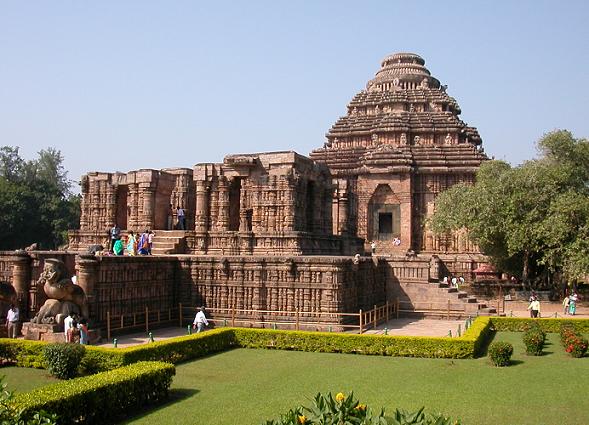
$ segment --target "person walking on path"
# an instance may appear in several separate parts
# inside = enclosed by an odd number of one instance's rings
[[[569,297],[569,314],[571,315],[575,315],[576,313],[576,306],[578,299],[578,295],[573,291]]]
[[[69,338],[70,338],[70,334],[69,330],[73,325],[74,319],[72,314],[69,314],[64,320],[64,333],[66,342],[71,342]]]
[[[562,303],[564,311],[564,315],[567,315],[569,310],[569,307],[570,299],[568,295],[566,295]]]
[[[529,307],[528,305],[528,310],[530,310],[532,318],[536,318],[540,317],[540,303],[536,296],[532,301],[531,300]]]
[[[196,310],[198,311],[197,312],[193,323],[193,329],[197,329],[197,333],[204,331],[204,327],[209,325],[207,318],[206,320],[205,311],[205,307],[201,307]]]
[[[7,314],[7,318],[6,323],[7,328],[8,338],[13,338],[13,339],[17,338],[19,329],[18,329],[20,321],[20,316],[18,307],[12,304]]]

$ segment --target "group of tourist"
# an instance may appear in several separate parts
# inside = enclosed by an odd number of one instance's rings
[[[454,276],[445,276],[443,279],[442,283],[448,285],[448,287],[459,289],[465,282],[465,280],[462,276],[458,277]]]
[[[153,239],[155,235],[151,230],[147,229],[142,233],[135,234],[133,231],[129,231],[127,237],[121,236],[120,228],[115,223],[110,231],[110,242],[109,251],[118,256],[123,255],[135,256],[136,255],[151,255],[153,243]]]
[[[77,314],[69,314],[64,320],[64,329],[65,341],[69,343],[73,343],[78,342],[81,344],[85,345],[89,344],[89,333],[87,320],[78,316]]]
[[[564,311],[564,315],[575,315],[577,306],[578,298],[579,298],[577,294],[573,291],[570,294],[565,297],[562,304],[563,306]]]

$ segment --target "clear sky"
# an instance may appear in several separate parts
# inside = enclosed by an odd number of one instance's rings
[[[589,137],[589,1],[304,1],[55,1],[0,1],[0,145],[19,146],[24,157],[33,158],[38,150],[51,146],[62,150],[70,178],[77,180],[86,171],[126,171],[140,168],[191,167],[198,162],[220,162],[226,154],[292,149],[304,155],[324,144],[324,134],[345,111],[347,103],[373,77],[385,55],[399,51],[416,52],[462,107],[462,120],[479,129],[487,154],[517,164],[536,155],[535,143],[542,134],[556,128],[568,128],[578,137]]]

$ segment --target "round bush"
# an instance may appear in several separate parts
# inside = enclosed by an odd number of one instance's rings
[[[526,354],[531,355],[538,356],[542,354],[542,351],[546,336],[542,330],[538,328],[533,328],[523,333],[523,341],[526,347]]]
[[[501,341],[491,343],[488,350],[488,354],[490,358],[494,365],[500,367],[507,366],[510,364],[510,360],[513,353],[513,346],[509,343]]]
[[[47,369],[51,374],[60,379],[70,379],[76,376],[77,374],[78,367],[85,353],[85,348],[83,345],[67,343],[57,343],[47,345],[43,350],[43,355]]]

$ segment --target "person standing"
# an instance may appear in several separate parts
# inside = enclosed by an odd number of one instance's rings
[[[173,206],[172,204],[169,204],[169,207],[167,217],[167,225],[166,230],[173,230],[173,217],[174,213]]]
[[[540,315],[540,303],[537,297],[533,297],[535,298],[531,301],[529,307],[528,305],[528,310],[530,310],[532,319],[533,318],[538,318]]]
[[[197,329],[197,333],[204,331],[204,327],[209,325],[207,324],[209,324],[207,319],[205,315],[205,307],[201,307],[197,309],[197,312],[195,318],[193,322],[193,329]]]
[[[152,231],[149,230],[147,231],[148,235],[148,255],[152,255],[152,253],[153,239],[155,235]]]
[[[377,246],[375,241],[372,241],[371,244],[371,251],[372,255],[375,255],[376,254],[376,250]]]
[[[70,338],[70,333],[69,331],[73,324],[74,320],[74,319],[71,313],[64,320],[64,329],[65,341],[67,342],[71,342],[69,338]]]
[[[13,338],[13,339],[17,338],[19,331],[18,326],[19,328],[20,319],[19,308],[12,304],[7,314],[7,318],[6,323],[7,328],[8,338]]]
[[[80,334],[80,339],[79,343],[83,345],[88,345],[89,343],[89,334],[88,330],[87,321],[85,318],[81,318],[78,325],[78,329]]]
[[[186,230],[185,213],[184,209],[179,206],[177,206],[177,210],[178,230]]]
[[[110,230],[110,241],[109,250],[114,253],[114,246],[117,240],[120,240],[120,229],[117,225],[116,222]]]
[[[127,252],[127,255],[131,256],[135,256],[136,254],[136,250],[137,244],[134,233],[133,231],[129,231],[129,233],[127,239],[127,244],[126,248]]]

